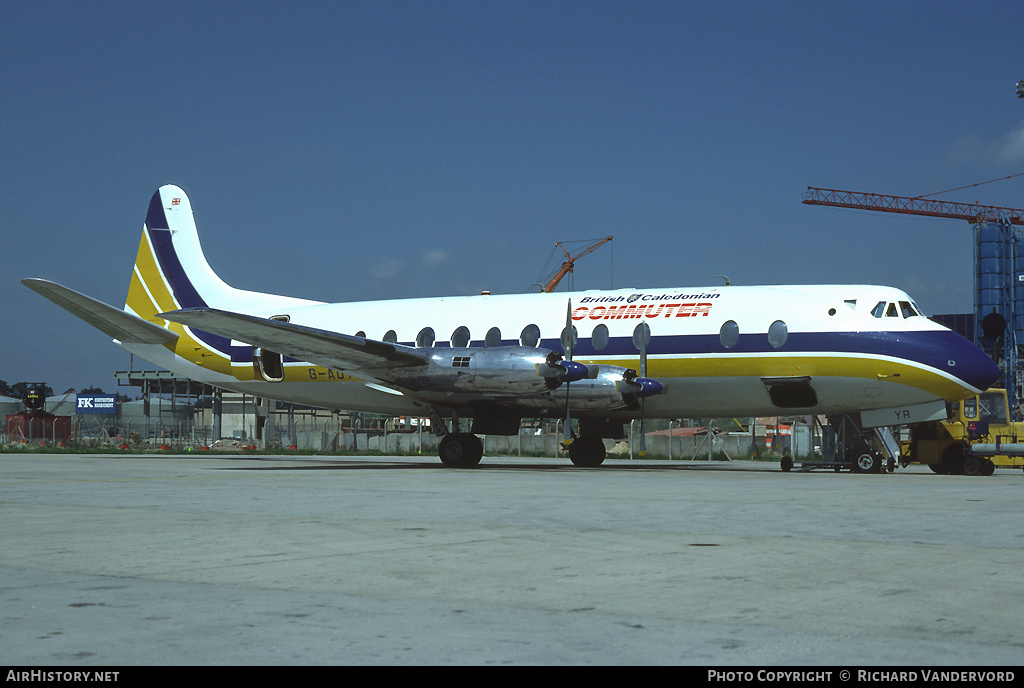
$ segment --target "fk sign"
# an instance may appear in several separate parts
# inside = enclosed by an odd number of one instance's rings
[[[116,414],[116,395],[110,394],[108,395],[77,395],[76,414]]]

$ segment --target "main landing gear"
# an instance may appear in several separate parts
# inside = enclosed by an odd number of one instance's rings
[[[479,437],[471,433],[459,432],[445,435],[440,441],[439,456],[444,466],[452,468],[473,468],[480,464],[483,452],[483,444]],[[581,467],[596,467],[601,465],[606,457],[606,450],[602,439],[598,437],[576,437],[569,446],[569,456],[573,465]]]
[[[606,458],[606,449],[603,441],[601,437],[593,436],[581,436],[573,439],[569,446],[568,450],[570,459],[573,465],[581,467],[593,467],[600,466]]]
[[[434,412],[431,417],[435,428],[440,430],[441,437],[438,449],[439,458],[444,466],[452,468],[472,468],[479,465],[483,454],[483,443],[476,433],[489,434],[514,435],[518,430],[518,418],[514,424],[503,427],[494,423],[480,427],[480,419],[476,418],[471,432],[462,431],[458,417],[453,418],[450,427],[440,413]],[[580,422],[580,434],[572,433],[573,438],[568,447],[569,457],[573,465],[581,467],[596,467],[601,465],[606,457],[605,437],[616,438],[625,436],[623,424],[604,421],[589,420]]]
[[[448,433],[441,439],[439,447],[439,456],[442,462],[446,467],[457,468],[469,468],[476,467],[482,458],[483,450],[483,444],[479,437],[471,433],[463,432]]]

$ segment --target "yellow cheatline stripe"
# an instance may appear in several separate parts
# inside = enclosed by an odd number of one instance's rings
[[[148,233],[144,230],[136,260],[135,271],[140,279],[140,284],[135,286],[133,278],[133,287],[138,287],[133,291],[130,287],[129,298],[134,300],[127,305],[138,311],[146,314],[140,317],[152,318],[157,313],[174,310],[179,307],[174,298],[171,290],[158,265],[154,251],[149,241]]]
[[[852,355],[822,354],[818,355],[798,354],[750,355],[732,356],[717,354],[700,356],[648,359],[648,376],[653,378],[734,377],[779,377],[781,368],[785,370],[784,376],[793,376],[860,378],[867,383],[889,382],[914,387],[947,399],[959,399],[975,391],[968,386],[926,367],[911,362]],[[591,361],[596,365],[606,364],[638,369],[639,359]],[[578,358],[581,363],[589,362]]]
[[[176,355],[196,365],[215,372],[232,375],[240,380],[252,380],[252,367],[232,366],[228,353],[214,350],[195,338],[191,331],[183,325],[158,318],[157,314],[179,308],[172,291],[160,269],[147,231],[143,230],[126,304],[129,308],[138,315],[179,335],[177,341],[167,345]]]

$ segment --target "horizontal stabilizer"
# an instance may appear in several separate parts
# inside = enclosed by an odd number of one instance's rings
[[[275,320],[215,309],[198,307],[184,309],[158,314],[163,318],[194,328],[239,341],[266,350],[286,355],[298,360],[341,370],[370,372],[396,368],[426,365],[430,360],[427,355],[410,347]]]
[[[23,284],[111,337],[125,343],[166,344],[177,340],[177,334],[122,310],[50,281],[36,278],[21,279]]]

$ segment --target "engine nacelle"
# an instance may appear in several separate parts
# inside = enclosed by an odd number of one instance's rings
[[[587,365],[565,360],[560,352],[530,347],[514,346],[483,348],[436,348],[431,351],[431,363],[427,366],[392,369],[387,376],[390,382],[413,393],[418,392],[453,394],[467,393],[488,395],[494,401],[525,409],[552,412],[565,408],[567,389],[571,409],[610,411],[634,406],[638,399],[662,392],[662,385],[654,379],[638,377],[635,371],[617,366]]]
[[[564,383],[585,378],[589,373],[587,367],[576,362],[562,360],[562,355],[558,352],[530,347],[515,346],[483,348],[436,348],[431,351],[431,362],[428,366],[393,369],[387,376],[394,384],[410,390],[452,393],[469,392],[498,395],[526,395],[546,392],[557,388]]]

